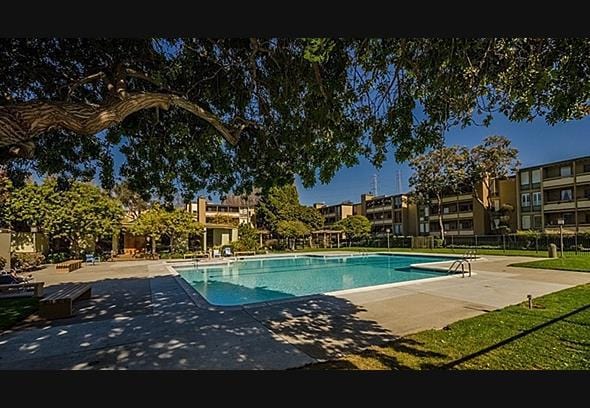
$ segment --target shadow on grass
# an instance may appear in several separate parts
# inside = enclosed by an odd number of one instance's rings
[[[397,353],[406,355],[410,358],[435,358],[445,360],[448,356],[440,353],[421,349],[422,343],[409,338],[401,338],[385,345],[386,348],[379,350],[372,348],[364,350],[355,355],[365,361],[369,360],[368,366],[374,365],[375,369],[396,370],[412,370],[416,368],[403,363],[393,355],[383,352],[388,349],[393,354]],[[355,370],[360,368],[353,361],[347,360],[332,360],[304,367],[304,369],[317,370],[329,369],[344,370]],[[424,363],[420,365],[420,369],[435,369],[440,368],[440,365],[429,363]]]

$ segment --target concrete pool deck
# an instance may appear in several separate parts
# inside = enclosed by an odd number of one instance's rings
[[[507,267],[512,263],[530,261],[529,257],[487,256],[473,263],[474,276],[462,278],[458,275],[448,279],[435,280],[335,295],[321,295],[285,301],[227,309],[198,306],[163,261],[137,261],[104,263],[67,273],[57,273],[53,266],[34,272],[36,280],[45,282],[47,294],[70,282],[92,282],[93,299],[75,303],[76,315],[72,318],[48,321],[33,316],[13,329],[0,334],[0,369],[281,369],[292,368],[362,350],[367,346],[381,344],[411,333],[431,328],[441,328],[453,322],[524,301],[528,293],[534,297],[590,282],[590,273]]]

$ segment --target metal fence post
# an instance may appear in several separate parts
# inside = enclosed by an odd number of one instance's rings
[[[477,235],[475,235],[475,248],[477,249],[478,248],[478,244]]]
[[[536,235],[535,239],[536,253],[538,253],[538,238]]]
[[[503,250],[504,254],[506,251],[505,236],[506,235],[502,234]]]

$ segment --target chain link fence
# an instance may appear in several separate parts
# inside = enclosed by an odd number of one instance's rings
[[[559,252],[563,244],[563,252],[590,255],[590,234],[565,235],[561,236],[554,234],[548,234],[533,236],[511,234],[509,235],[484,235],[462,236],[447,236],[443,243],[438,237],[410,237],[390,236],[389,238],[381,236],[375,236],[350,242],[346,241],[341,242],[341,247],[401,248],[435,248],[440,247],[461,250],[475,249],[479,250],[483,249],[505,251],[530,251],[534,253],[547,253],[550,244],[555,244]]]

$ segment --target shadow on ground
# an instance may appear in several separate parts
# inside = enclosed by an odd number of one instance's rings
[[[372,345],[382,344],[396,338],[375,322],[359,319],[354,315],[361,310],[348,301],[334,297],[322,296],[268,305],[228,310],[196,307],[172,275],[146,278],[103,279],[92,283],[92,299],[75,303],[75,317],[47,321],[34,316],[11,330],[0,334],[0,369],[284,369],[304,366],[320,359],[331,359],[347,353],[356,352]],[[67,285],[48,286],[47,293]]]

